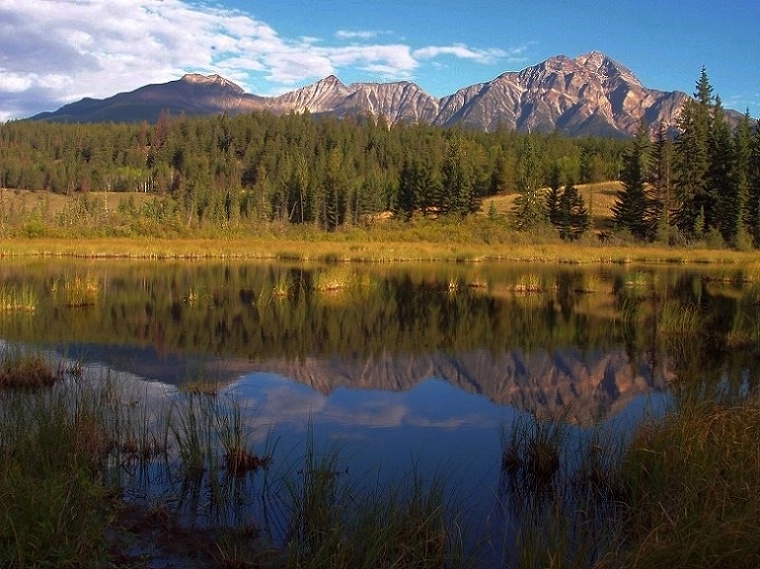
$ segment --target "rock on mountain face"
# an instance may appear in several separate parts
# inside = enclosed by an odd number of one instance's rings
[[[518,72],[506,72],[490,82],[465,88],[442,100],[440,113],[435,122],[442,125],[459,123],[491,130],[501,124],[522,131],[550,131],[556,128],[570,135],[592,134],[617,136],[634,134],[642,117],[651,125],[662,121],[669,126],[674,126],[678,112],[688,95],[680,92],[663,92],[645,88],[630,70],[599,52],[592,52],[573,59],[560,55]]]
[[[86,99],[63,107],[56,112],[37,115],[33,119],[78,121],[82,122],[155,120],[163,109],[172,113],[202,114],[235,113],[265,110],[277,113],[298,112],[344,116],[360,114],[382,116],[391,124],[399,122],[419,122],[442,126],[461,124],[477,129],[492,130],[501,125],[509,129],[546,132],[556,129],[570,135],[632,136],[642,118],[650,124],[663,123],[672,127],[687,95],[681,92],[664,92],[645,88],[630,70],[600,52],[592,52],[573,59],[565,56],[557,56],[518,72],[507,72],[488,82],[463,88],[451,95],[436,100],[413,83],[356,83],[346,86],[332,75],[309,86],[275,97],[263,97],[247,94],[238,86],[218,76],[186,75],[180,80],[158,85],[151,85],[103,100]]]

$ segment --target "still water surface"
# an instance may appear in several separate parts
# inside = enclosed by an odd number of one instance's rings
[[[250,442],[262,449],[274,440],[282,462],[301,451],[309,435],[318,447],[338,449],[344,467],[371,480],[401,478],[413,470],[423,475],[444,472],[485,532],[502,530],[491,522],[504,514],[500,494],[502,440],[517,417],[530,413],[542,417],[562,415],[580,433],[599,423],[621,433],[629,432],[644,415],[662,413],[671,384],[687,381],[755,382],[759,368],[760,288],[730,271],[674,267],[596,267],[513,265],[358,266],[203,262],[1,261],[0,285],[34,291],[36,310],[0,313],[0,338],[6,342],[42,346],[77,361],[131,374],[149,386],[177,386],[200,379],[218,383],[220,392],[239,400],[252,434]],[[66,284],[77,280],[94,284],[88,302],[74,302]]]

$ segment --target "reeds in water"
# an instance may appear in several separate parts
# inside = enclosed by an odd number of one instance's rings
[[[32,312],[36,310],[38,303],[38,298],[33,288],[28,286],[4,285],[0,287],[0,313],[15,312]]]
[[[0,352],[0,391],[8,389],[29,391],[49,387],[64,377],[63,371],[60,367],[56,369],[43,355],[36,353],[26,353],[20,350],[5,349]]]
[[[53,294],[68,307],[81,307],[95,304],[99,298],[100,292],[100,284],[96,275],[91,274],[68,276],[58,281],[53,285],[52,290]]]

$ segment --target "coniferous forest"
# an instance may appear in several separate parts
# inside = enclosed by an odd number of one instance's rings
[[[22,121],[0,124],[0,188],[43,191],[83,197],[92,192],[142,192],[157,199],[137,205],[122,201],[119,208],[133,208],[129,215],[148,218],[183,235],[224,223],[248,232],[265,223],[307,225],[326,231],[375,223],[386,211],[403,221],[418,217],[467,216],[478,211],[485,196],[516,194],[511,217],[504,222],[516,231],[529,232],[552,225],[562,239],[573,240],[590,228],[588,207],[574,185],[612,180],[623,182],[610,218],[610,232],[621,232],[636,240],[678,245],[705,238],[738,248],[760,247],[760,132],[747,114],[738,124],[730,122],[703,69],[694,94],[682,110],[677,131],[642,123],[636,139],[570,138],[557,133],[519,133],[502,129],[488,133],[455,128],[445,129],[418,124],[389,124],[381,118],[313,116],[307,113],[282,116],[260,113],[233,116],[197,117],[162,115],[155,124],[68,124]],[[144,224],[146,233],[156,224]],[[133,225],[130,233],[142,232]]]

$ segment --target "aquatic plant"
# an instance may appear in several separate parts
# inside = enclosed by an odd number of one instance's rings
[[[521,293],[537,293],[546,291],[547,289],[540,276],[534,273],[527,273],[518,276],[514,282],[509,287],[510,291]]]
[[[93,274],[89,273],[84,275],[76,275],[72,277],[68,276],[55,282],[52,287],[52,292],[55,297],[60,299],[66,306],[73,307],[81,307],[95,304],[99,298],[100,288],[98,277]]]
[[[9,312],[32,312],[36,310],[38,303],[38,299],[36,293],[32,287],[28,286],[4,285],[0,287],[0,313]]]
[[[0,354],[0,389],[35,390],[51,386],[64,377],[63,370],[54,366],[42,355],[38,353],[29,353],[19,350],[5,348]]]

